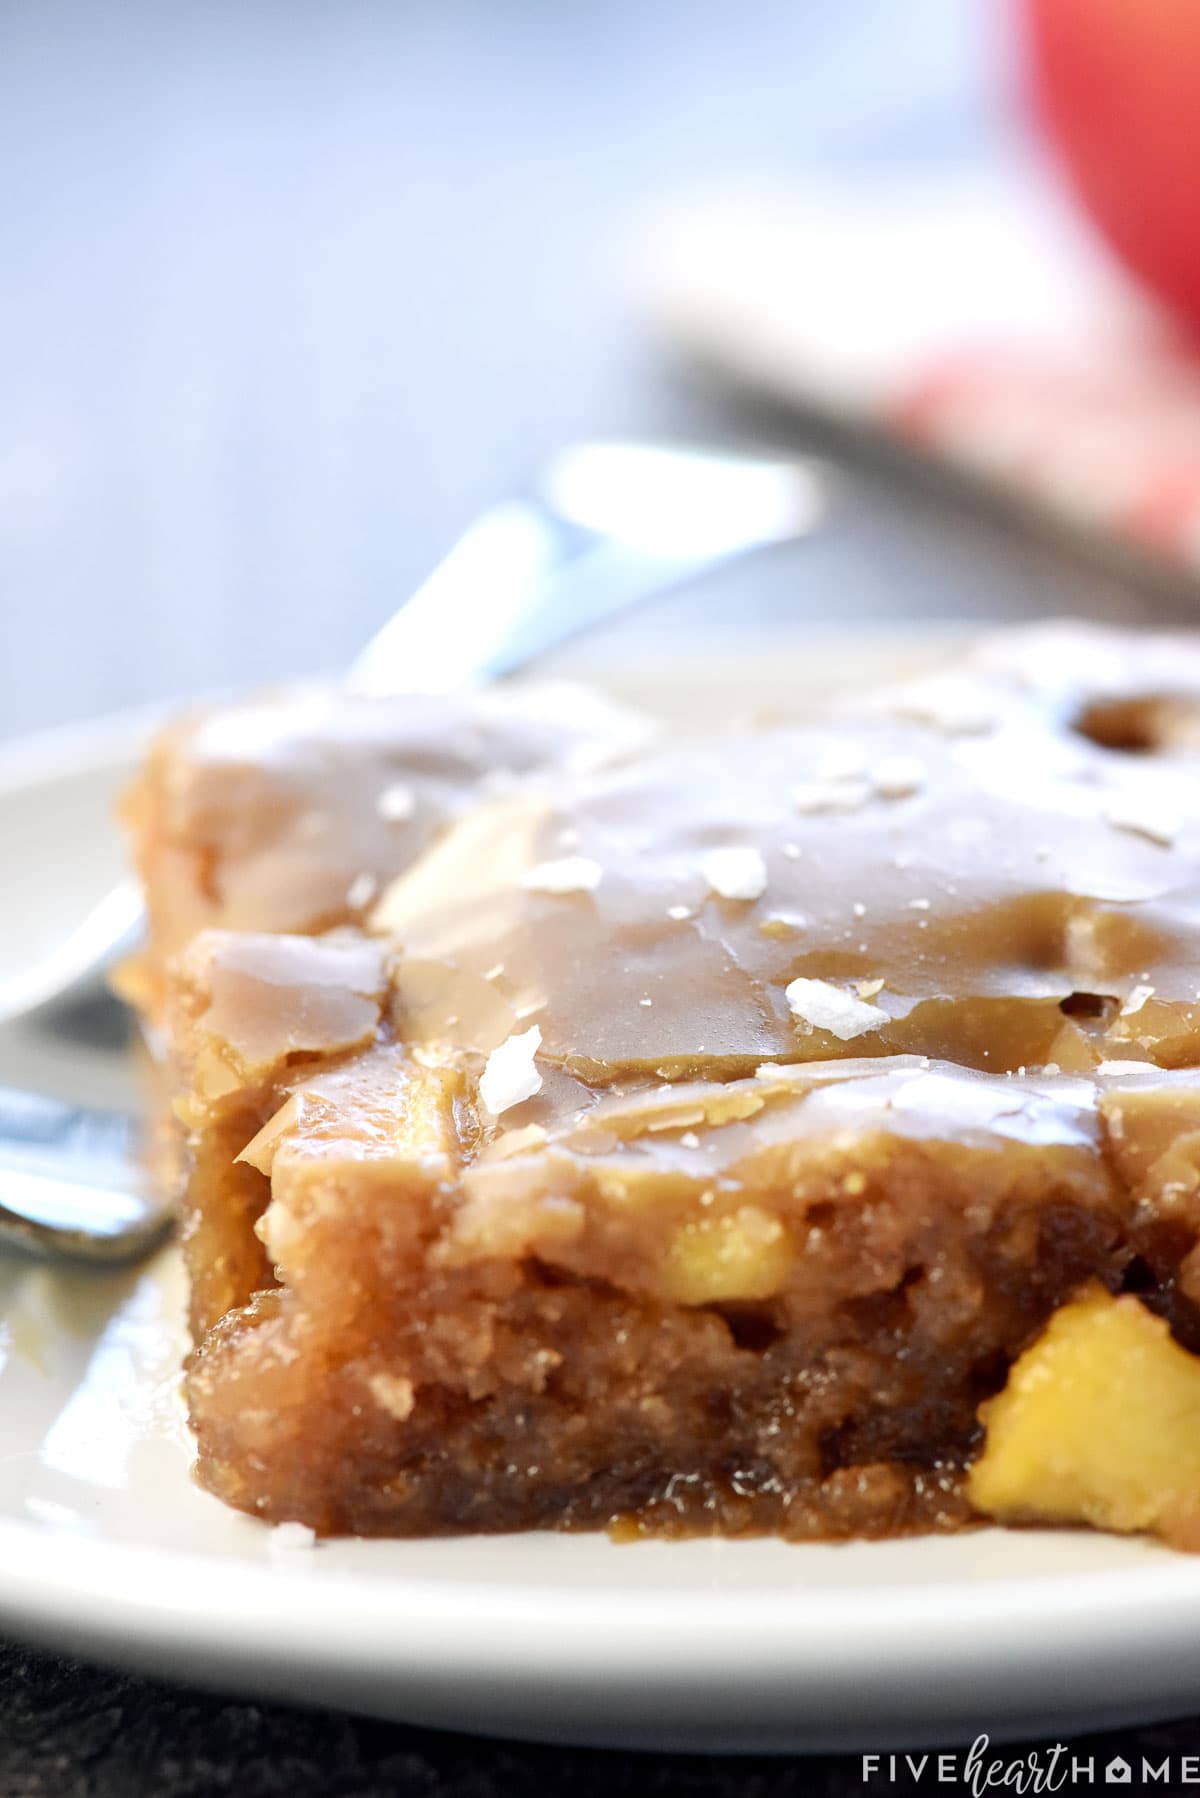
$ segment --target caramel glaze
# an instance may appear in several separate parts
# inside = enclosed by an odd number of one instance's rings
[[[365,917],[385,883],[421,853],[447,821],[468,809],[482,787],[496,790],[544,767],[581,766],[645,740],[649,722],[585,689],[549,683],[450,696],[374,697],[327,686],[281,691],[189,716],[159,735],[122,808],[147,894],[151,931],[148,956],[126,973],[124,988],[135,1002],[153,1010],[164,964],[203,928],[311,932]]]
[[[668,744],[619,766],[474,810],[386,892],[370,923],[394,942],[399,1033],[485,1053],[514,1028],[540,1027],[542,1063],[592,1087],[616,1082],[747,1076],[761,1062],[914,1052],[1001,1074],[1050,1065],[1075,1074],[1116,1058],[1188,1066],[1200,1058],[1200,779],[1187,749],[1164,743],[1152,755],[1102,746],[1072,726],[1096,698],[1062,681],[1049,693],[1038,636],[982,654],[976,667],[865,699],[816,725],[764,727]],[[1164,695],[1162,646],[1084,635],[1083,647],[1120,656],[1126,697],[1170,701],[1186,720],[1200,703],[1200,660],[1194,647],[1168,657],[1175,688]],[[877,1028],[844,1041],[792,1014],[785,989],[799,976],[831,983],[886,1013]],[[763,856],[766,884],[756,900],[720,898],[706,880],[706,854],[728,846],[751,847]],[[531,870],[569,854],[597,864],[595,889],[564,894],[528,890]],[[545,1123],[573,1093],[553,1082],[519,1119]],[[1075,637],[1050,639],[1064,659]]]

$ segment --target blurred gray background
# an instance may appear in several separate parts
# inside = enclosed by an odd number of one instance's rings
[[[982,0],[559,0],[181,0],[94,6],[87,0],[6,0],[0,25],[0,736],[143,701],[340,664],[384,617],[474,513],[564,441],[591,433],[724,432],[731,416],[669,367],[630,306],[625,258],[640,221],[670,194],[718,177],[989,157],[1006,134],[1009,75],[992,8]],[[756,586],[758,609],[986,610],[995,584],[1031,591],[1073,577],[994,529],[868,482],[819,545]]]

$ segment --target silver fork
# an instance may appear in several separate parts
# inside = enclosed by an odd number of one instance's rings
[[[522,667],[543,652],[637,604],[746,552],[808,534],[824,510],[824,482],[810,463],[649,444],[596,442],[575,446],[553,457],[527,494],[500,503],[473,523],[425,583],[369,642],[348,670],[348,685],[367,693],[448,692],[484,683]],[[168,1227],[171,1213],[136,1166],[130,1119],[0,1090],[0,1239],[38,1252],[111,1262],[142,1254]],[[0,986],[0,1024],[45,1013],[96,990],[115,961],[139,941],[145,921],[139,893],[128,882],[112,890],[54,950]]]
[[[170,1224],[170,1211],[139,1162],[136,1121],[122,1114],[68,1105],[42,1096],[0,1087],[0,1244],[22,1250],[106,1263],[121,1263],[135,1258],[153,1246]]]

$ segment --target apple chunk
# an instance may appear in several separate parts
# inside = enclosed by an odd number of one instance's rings
[[[975,1509],[1004,1521],[1084,1523],[1112,1531],[1156,1533],[1181,1548],[1200,1549],[1200,1360],[1174,1342],[1165,1323],[1132,1297],[1114,1298],[1097,1285],[1056,1312],[1039,1338],[1014,1363],[1004,1390],[980,1409],[986,1432],[984,1448],[969,1476],[968,1494]]]

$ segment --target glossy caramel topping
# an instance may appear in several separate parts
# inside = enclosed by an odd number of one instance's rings
[[[199,965],[205,985],[204,1029],[242,1079],[249,1082],[262,1071],[273,1071],[297,1056],[325,1055],[371,1042],[377,1029],[386,985],[385,961],[378,944],[348,934],[323,940],[317,953],[307,940],[284,936],[256,937],[234,933],[200,937],[185,960]]]
[[[367,697],[328,686],[263,695],[184,721],[161,736],[124,807],[148,891],[154,956],[173,955],[203,927],[306,933],[364,917],[386,883],[418,856],[440,829],[474,803],[481,786],[495,791],[539,769],[582,766],[646,740],[648,721],[584,688],[529,684],[455,696]]]
[[[1167,704],[1186,719],[1200,694],[1200,653],[1193,647],[1107,633],[1014,634],[946,675],[858,698],[813,724],[741,730],[675,741],[613,767],[473,810],[390,888],[373,915],[372,928],[393,938],[397,1033],[407,1041],[486,1053],[512,1032],[538,1027],[537,1063],[586,1084],[747,1076],[759,1063],[914,1052],[1000,1073],[1050,1064],[1074,1073],[1115,1058],[1185,1065],[1200,1059],[1200,778],[1186,748],[1109,748],[1074,726],[1093,700]],[[1094,690],[1071,676],[1072,657],[1122,673]],[[548,1093],[520,1111],[545,1121]]]

